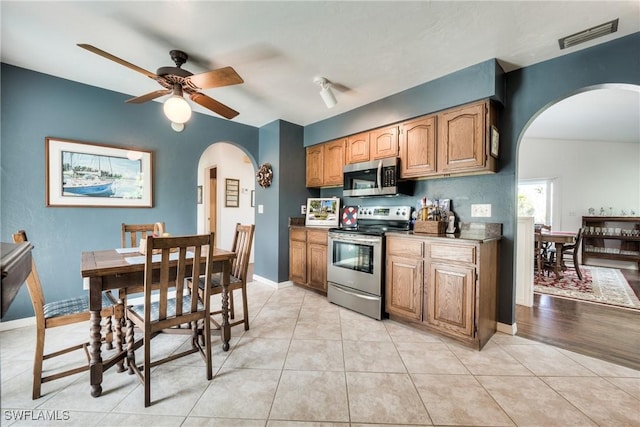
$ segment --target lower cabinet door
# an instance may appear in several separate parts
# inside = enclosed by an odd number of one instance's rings
[[[289,279],[294,282],[300,284],[306,284],[307,280],[307,276],[306,272],[307,268],[307,246],[305,241],[290,240],[289,269],[290,267]]]
[[[409,319],[414,320],[422,321],[423,268],[423,259],[408,258],[403,256],[388,255],[386,263],[385,297],[386,295],[385,306],[387,313]]]
[[[326,285],[327,283],[327,246],[325,245],[310,243],[312,244],[308,244],[308,251],[307,258],[308,268],[307,285],[312,288],[325,292],[327,291]]]
[[[474,337],[474,312],[475,290],[475,266],[461,266],[437,263],[431,263],[428,267],[428,278],[425,291],[425,305],[426,311],[424,320],[429,324],[461,336],[468,337]]]

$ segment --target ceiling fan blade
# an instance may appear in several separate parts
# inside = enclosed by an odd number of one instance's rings
[[[223,104],[213,99],[208,96],[198,92],[195,92],[190,95],[191,100],[216,113],[228,119],[232,119],[240,113]]]
[[[108,59],[125,66],[131,69],[147,76],[153,79],[159,78],[157,75],[119,58],[89,44],[77,44],[77,46]]]
[[[132,98],[125,101],[127,103],[131,103],[138,104],[146,102],[152,100],[161,96],[166,95],[172,93],[172,90],[167,89],[163,90],[159,90],[152,92],[148,93],[144,95]]]
[[[190,76],[186,80],[198,88],[202,89],[206,89],[231,85],[243,83],[244,81],[231,66],[222,68]]]

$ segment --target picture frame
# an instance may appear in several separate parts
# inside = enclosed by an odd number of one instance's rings
[[[333,198],[308,198],[306,211],[305,222],[306,227],[307,226],[338,227],[340,212],[340,199],[335,197]]]
[[[153,207],[153,193],[152,152],[147,150],[56,138],[45,137],[45,194],[47,207],[130,207],[149,208]]]
[[[496,127],[492,125],[491,128],[491,132],[490,137],[491,135],[490,148],[490,153],[494,158],[498,158],[499,154],[499,133]]]
[[[225,181],[225,207],[239,207],[239,189],[240,191],[239,179],[226,178]]]

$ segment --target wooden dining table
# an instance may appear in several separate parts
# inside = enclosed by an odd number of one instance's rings
[[[116,341],[116,352],[107,360],[103,360],[101,353],[101,326],[102,292],[109,290],[123,290],[127,293],[142,292],[143,288],[145,264],[136,248],[130,249],[113,249],[83,252],[81,260],[81,274],[86,286],[89,290],[90,322],[90,377],[91,395],[96,398],[102,394],[102,386],[103,372],[114,366],[118,366],[118,372],[124,371],[123,363],[127,350],[122,348],[122,335]],[[236,256],[235,252],[214,248],[213,263],[213,272],[222,272],[222,308],[221,337],[223,350],[228,351],[231,334],[228,313],[228,288],[232,261]],[[205,274],[203,269],[199,274]],[[142,344],[138,343],[136,348]]]
[[[541,238],[543,242],[553,243],[556,250],[555,262],[553,267],[555,276],[560,279],[563,276],[562,271],[562,249],[565,244],[571,244],[575,242],[576,234],[577,233],[564,231],[543,231],[541,234]]]

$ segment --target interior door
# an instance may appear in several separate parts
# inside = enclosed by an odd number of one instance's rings
[[[208,219],[209,225],[209,232],[215,232],[214,241],[217,243],[218,238],[216,225],[217,221],[217,168],[213,168],[209,169],[209,215]]]

